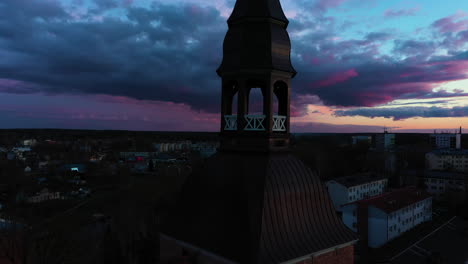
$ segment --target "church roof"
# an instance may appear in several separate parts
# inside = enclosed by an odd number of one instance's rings
[[[248,153],[238,154],[221,152],[209,159],[204,168],[191,176],[186,182],[179,205],[166,231],[176,238],[240,263],[278,263],[306,256],[322,250],[352,242],[358,238],[347,228],[336,215],[327,192],[317,176],[299,160],[290,154],[256,154]]]

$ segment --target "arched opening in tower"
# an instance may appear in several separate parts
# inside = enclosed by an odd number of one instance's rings
[[[255,87],[250,89],[248,99],[248,109],[247,114],[250,115],[263,115],[264,113],[263,106],[264,102],[263,92],[262,94],[262,89],[258,87]]]

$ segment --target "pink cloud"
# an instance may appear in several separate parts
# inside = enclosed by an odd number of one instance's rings
[[[312,85],[312,86],[316,87],[320,87],[329,86],[339,83],[344,82],[351,78],[355,77],[359,75],[357,71],[355,69],[351,69],[346,71],[337,73],[330,76],[323,80],[317,82]]]
[[[437,30],[443,33],[457,32],[465,30],[468,30],[468,13],[466,12],[461,11],[459,12],[458,12],[453,15],[440,19],[436,21],[432,24]]]

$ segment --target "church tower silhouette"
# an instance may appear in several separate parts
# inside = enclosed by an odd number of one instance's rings
[[[165,234],[196,247],[240,264],[304,263],[332,251],[328,259],[339,259],[341,263],[353,263],[353,246],[357,239],[356,235],[347,228],[337,216],[327,192],[317,175],[290,153],[289,141],[290,135],[290,108],[291,80],[296,74],[290,60],[291,46],[287,31],[288,21],[283,12],[279,0],[238,0],[228,21],[229,29],[224,40],[222,65],[216,70],[222,81],[221,130],[221,144],[218,153],[211,157],[186,180],[176,209],[172,214]],[[252,114],[249,105],[250,94],[253,89],[260,89],[262,96],[260,114]],[[345,249],[341,255],[336,253],[339,249]]]

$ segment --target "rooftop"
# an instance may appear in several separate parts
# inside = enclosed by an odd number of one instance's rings
[[[351,187],[361,185],[367,183],[378,181],[383,179],[387,179],[384,176],[372,173],[362,173],[360,174],[356,174],[348,176],[346,176],[334,179],[333,180],[347,187]]]
[[[468,149],[439,149],[429,152],[430,153],[441,156],[442,155],[468,155]]]
[[[455,172],[445,171],[425,171],[424,173],[424,177],[426,178],[430,178],[449,179],[457,179],[462,180],[466,178],[464,177],[468,177],[466,173]]]
[[[373,206],[382,210],[387,213],[391,213],[399,210],[413,204],[431,197],[428,193],[414,187],[409,187],[395,190],[367,199],[355,202],[355,203],[364,204],[368,206]]]

